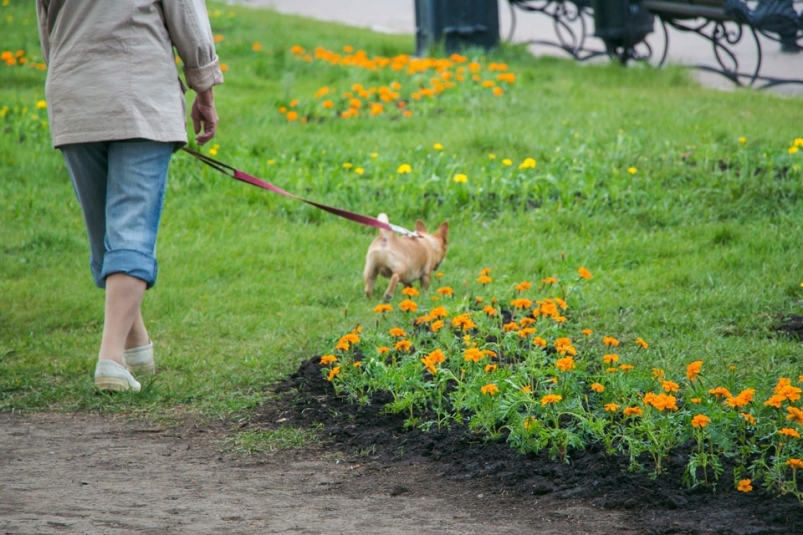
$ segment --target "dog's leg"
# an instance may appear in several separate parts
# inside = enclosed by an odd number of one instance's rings
[[[380,271],[370,261],[366,263],[364,273],[365,289],[364,289],[366,297],[370,299],[372,295],[373,287]]]
[[[387,289],[384,295],[384,301],[389,302],[392,298],[394,294],[396,285],[399,283],[401,276],[397,273],[392,273],[394,274],[390,277],[390,281]]]
[[[425,290],[429,288],[431,278],[431,274],[427,273],[426,273],[421,277],[420,281],[420,285],[422,290]]]

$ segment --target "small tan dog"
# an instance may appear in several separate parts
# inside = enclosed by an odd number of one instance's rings
[[[407,288],[418,279],[422,289],[426,289],[429,285],[432,274],[444,260],[447,248],[448,222],[443,222],[434,234],[428,234],[423,221],[417,220],[415,230],[420,237],[398,236],[389,230],[380,229],[380,234],[370,245],[367,253],[364,274],[366,297],[371,297],[375,281],[379,275],[391,279],[383,297],[386,302],[392,298],[397,284],[401,282]],[[388,216],[383,213],[378,216],[378,220],[388,223]]]

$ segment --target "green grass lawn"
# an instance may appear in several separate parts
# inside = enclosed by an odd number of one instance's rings
[[[374,56],[392,57],[413,52],[413,36],[392,36],[263,11],[209,4],[227,83],[215,90],[221,123],[214,143],[220,159],[305,197],[363,213],[387,212],[393,222],[412,228],[417,217],[433,227],[448,218],[452,238],[442,281],[458,293],[489,266],[502,299],[516,283],[587,267],[595,276],[585,287],[578,315],[594,331],[646,339],[651,345],[640,364],[678,370],[693,360],[703,359],[711,375],[731,373],[770,385],[781,375],[799,377],[803,347],[773,331],[779,315],[799,313],[803,294],[803,153],[788,150],[803,135],[803,100],[752,91],[719,92],[698,87],[685,70],[583,66],[568,60],[532,57],[519,47],[506,47],[486,57],[467,51],[468,60],[506,63],[517,79],[500,97],[467,83],[421,103],[409,99],[410,118],[390,113],[346,119],[329,116],[313,94],[325,86],[341,95],[357,83],[369,87],[401,82],[403,94],[423,79],[385,69],[375,71],[299,59],[289,47],[341,51],[347,44]],[[271,398],[269,386],[294,369],[302,359],[328,351],[333,341],[358,324],[373,325],[375,303],[362,296],[362,262],[374,231],[219,175],[180,152],[174,158],[159,245],[160,278],[143,307],[157,351],[160,374],[137,395],[97,395],[91,380],[102,327],[102,294],[92,286],[82,218],[59,153],[51,148],[44,116],[44,70],[0,63],[0,410],[120,411],[163,417],[190,412],[216,417],[242,416]],[[12,0],[0,7],[0,52],[22,50],[28,62],[41,62],[33,4]],[[310,122],[289,121],[277,110],[295,100]],[[537,160],[535,169],[517,169],[525,157]],[[399,174],[400,164],[409,164],[412,172]],[[455,174],[466,174],[466,183],[453,181]]]

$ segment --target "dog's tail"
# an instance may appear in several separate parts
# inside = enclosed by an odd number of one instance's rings
[[[380,236],[384,239],[391,239],[394,235],[393,231],[386,229],[380,229]],[[389,219],[386,213],[380,213],[377,217],[378,220],[384,223],[389,223]]]

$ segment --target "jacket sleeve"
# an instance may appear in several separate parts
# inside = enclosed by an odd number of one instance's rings
[[[163,0],[163,6],[167,28],[174,46],[184,65],[184,72],[187,84],[194,92],[202,92],[212,87],[223,83],[223,76],[216,53],[210,23],[208,17],[205,0]]]
[[[50,39],[48,12],[50,0],[37,0],[36,3],[39,34],[44,63],[49,65]]]

